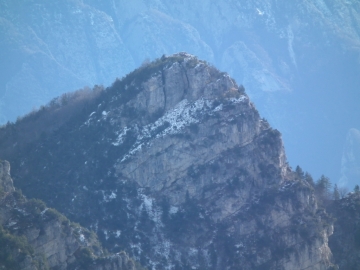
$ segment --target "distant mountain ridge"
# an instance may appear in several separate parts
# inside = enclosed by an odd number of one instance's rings
[[[354,187],[359,184],[360,178],[360,131],[354,128],[349,130],[345,143],[342,160],[342,166],[341,170],[342,176],[340,180],[339,185],[345,187],[347,186]]]

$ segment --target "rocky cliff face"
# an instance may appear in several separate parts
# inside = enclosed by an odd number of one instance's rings
[[[120,253],[112,256],[106,257],[103,250],[94,233],[84,228],[77,224],[72,223],[66,218],[55,210],[47,208],[43,202],[34,199],[28,200],[19,192],[14,189],[10,175],[10,164],[6,161],[0,161],[0,240],[1,244],[0,259],[0,267],[7,269],[24,269],[28,270],[47,269],[75,269],[118,270],[127,269],[136,270],[134,263],[125,253]]]
[[[0,185],[2,189],[3,192],[12,192],[15,190],[13,184],[13,182],[10,176],[10,164],[7,162],[2,162],[0,165]]]
[[[11,121],[66,91],[71,91],[88,85],[101,84],[107,85],[134,69],[147,59],[154,59],[164,54],[170,54],[180,51],[187,51],[213,63],[247,87],[248,93],[262,115],[283,133],[289,159],[293,165],[300,164],[314,175],[327,174],[334,182],[339,178],[342,143],[339,139],[351,127],[359,128],[354,115],[359,115],[357,100],[360,68],[359,61],[359,19],[360,8],[357,1],[342,0],[326,1],[293,1],[265,0],[261,2],[251,0],[239,2],[234,0],[204,1],[197,3],[190,1],[135,0],[131,1],[65,0],[58,3],[39,1],[0,0],[0,60],[0,123]]]
[[[0,130],[2,154],[14,164],[16,184],[30,197],[38,197],[83,225],[95,230],[106,247],[114,252],[124,249],[151,269],[326,269],[332,266],[331,252],[328,246],[328,238],[332,233],[332,222],[325,212],[318,208],[311,185],[295,175],[287,164],[280,133],[260,117],[243,88],[226,74],[186,53],[179,53],[142,66],[101,93],[85,107],[55,129],[40,125],[37,135],[23,137],[34,123],[52,115],[60,107],[53,105],[25,118],[15,125],[9,125]]]
[[[350,193],[347,197],[340,200],[335,200],[327,207],[327,211],[337,218],[334,223],[335,228],[333,236],[330,237],[329,246],[333,252],[334,258],[339,266],[339,269],[358,269],[360,264],[360,228],[359,223],[360,219],[359,215],[360,211],[360,195],[359,191],[354,193]]]

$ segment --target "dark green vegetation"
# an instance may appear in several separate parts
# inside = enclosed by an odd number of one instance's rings
[[[51,208],[47,208],[44,202],[38,199],[32,199],[28,200],[18,191],[12,191],[14,192],[2,193],[0,197],[0,219],[2,223],[0,227],[0,267],[6,269],[28,269],[30,266],[37,270],[57,269],[64,266],[65,261],[59,262],[63,264],[49,267],[48,257],[56,256],[73,256],[70,263],[65,268],[70,270],[79,269],[93,269],[95,265],[109,265],[113,262],[116,262],[116,256],[120,256],[124,263],[128,265],[125,269],[135,269],[139,270],[143,269],[139,264],[128,258],[125,253],[121,253],[109,258],[109,253],[103,249],[95,233],[86,229],[78,224],[71,222],[63,215],[56,210]],[[73,255],[70,250],[75,248]]]
[[[333,252],[335,261],[339,264],[339,269],[358,269],[360,264],[360,192],[354,192],[345,198],[333,201],[328,205],[327,210],[332,216],[336,217],[336,221],[334,223],[334,234],[329,240],[329,246]]]
[[[301,168],[297,166],[296,171],[296,175],[310,183],[315,193],[320,209],[323,213],[327,212],[329,216],[328,220],[329,224],[333,224],[334,232],[329,239],[329,246],[334,257],[334,261],[338,264],[339,269],[359,269],[360,261],[360,190],[358,185],[355,186],[353,192],[349,192],[347,188],[338,188],[336,184],[332,185],[331,180],[323,175],[315,182],[313,180],[310,174],[303,172]]]
[[[49,269],[46,265],[46,261],[43,257],[39,256],[35,257],[34,250],[28,243],[27,239],[23,236],[18,236],[10,233],[6,230],[0,225],[0,268],[7,269],[12,269],[17,270],[23,268],[26,261],[26,257],[30,257],[30,260],[27,260],[40,269]]]

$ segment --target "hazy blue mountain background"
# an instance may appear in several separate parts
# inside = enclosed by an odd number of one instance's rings
[[[356,129],[351,129],[347,136],[346,142],[342,159],[341,174],[340,185],[344,186],[349,185],[354,185],[359,184],[360,174],[360,131]]]
[[[229,74],[242,84],[260,112],[271,124],[282,132],[289,161],[294,168],[298,163],[317,178],[323,173],[335,181],[347,174],[344,156],[348,151],[347,134],[351,128],[360,129],[360,93],[360,2],[341,0],[323,1],[281,1],[269,0],[259,1],[211,0],[192,1],[136,0],[132,1],[114,0],[104,1],[94,0],[34,1],[0,0],[0,122],[15,121],[18,116],[46,103],[52,98],[65,92],[96,84],[109,85],[117,77],[122,77],[145,61],[180,51],[186,51],[208,61]]]

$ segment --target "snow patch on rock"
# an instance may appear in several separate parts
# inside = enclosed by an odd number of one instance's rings
[[[158,139],[168,135],[172,135],[181,133],[185,127],[190,126],[188,125],[199,123],[204,115],[211,115],[216,112],[223,110],[223,104],[220,104],[213,109],[213,101],[201,98],[192,103],[186,99],[185,99],[180,102],[171,110],[167,112],[160,118],[153,123],[147,125],[141,128],[136,125],[132,127],[126,127],[118,132],[118,137],[111,143],[115,146],[119,146],[124,143],[125,138],[130,130],[133,130],[136,134],[136,140],[129,152],[122,158],[120,162],[124,162],[130,157],[137,152],[144,146],[150,146],[150,139]],[[237,104],[247,99],[247,97],[243,95],[237,98],[231,98],[227,99],[230,103]]]

